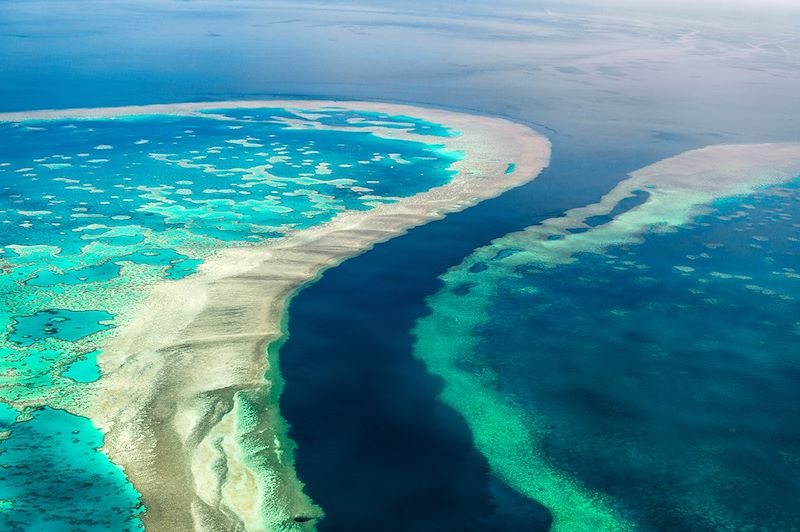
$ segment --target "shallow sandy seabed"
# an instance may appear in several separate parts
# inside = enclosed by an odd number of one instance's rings
[[[380,126],[360,128],[382,137],[441,143],[446,149],[461,151],[466,157],[452,165],[458,174],[445,185],[370,210],[340,214],[331,222],[256,246],[223,250],[204,263],[196,275],[156,285],[132,322],[120,328],[105,347],[99,361],[102,373],[85,412],[105,433],[104,450],[124,471],[141,494],[147,511],[142,517],[147,530],[304,530],[314,528],[314,518],[323,514],[304,494],[292,464],[291,447],[275,404],[274,352],[267,358],[267,347],[282,336],[284,308],[294,292],[329,267],[417,226],[464,208],[535,178],[549,162],[550,145],[546,138],[521,125],[501,119],[392,104],[340,101],[273,101],[196,103],[95,109],[55,110],[0,114],[0,120],[95,118],[166,114],[188,116],[215,109],[280,107],[321,113],[332,107],[410,116],[442,124],[462,134],[452,137],[429,137]],[[274,408],[265,412],[263,405],[270,401]],[[340,129],[315,124],[314,129]],[[506,173],[511,162],[515,171]]]

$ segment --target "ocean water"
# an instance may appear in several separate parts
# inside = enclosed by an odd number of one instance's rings
[[[262,98],[273,96],[358,99],[413,103],[502,116],[530,125],[553,140],[553,163],[537,181],[467,211],[410,232],[336,268],[294,299],[287,328],[291,337],[279,359],[287,377],[282,407],[295,430],[299,475],[329,515],[322,525],[330,530],[379,529],[410,523],[424,530],[430,515],[463,523],[471,516],[497,528],[513,523],[545,528],[541,507],[520,496],[493,476],[476,437],[456,411],[435,399],[444,385],[413,358],[411,329],[428,311],[424,299],[443,288],[439,276],[490,240],[594,201],[634,169],[685,150],[715,143],[797,140],[798,13],[707,3],[678,4],[527,1],[437,3],[387,0],[341,2],[218,0],[76,1],[6,0],[0,14],[0,110],[16,110]],[[112,262],[20,275],[31,285],[69,287],[89,274],[112,283],[121,275],[180,276],[195,270],[194,255],[162,241],[139,249],[138,260],[177,253],[187,257],[171,266]],[[96,376],[91,342],[107,333],[99,331],[66,362],[58,349],[30,349],[13,364],[30,386],[11,386],[8,393],[21,399],[59,383],[58,374],[90,383]],[[319,316],[305,311],[340,294],[335,326],[319,327]],[[135,247],[144,237],[136,231],[119,231],[97,239],[99,245]],[[350,438],[352,426],[362,434],[381,430],[410,439]],[[423,498],[410,489],[376,489],[375,484],[438,488]],[[233,214],[214,238],[237,240]],[[335,374],[317,363],[335,352],[343,361]],[[27,250],[28,262],[53,261],[48,249]],[[134,514],[136,493],[125,496],[122,516]],[[600,481],[583,471],[586,490],[603,488]],[[326,461],[326,446],[337,449],[338,468]],[[484,284],[459,287],[461,301]],[[348,423],[335,424],[331,405],[342,405],[336,414]],[[154,214],[136,224],[155,224],[162,214]],[[10,424],[19,413],[12,409],[1,419]],[[639,477],[631,476],[627,491],[635,491]],[[613,507],[633,513],[633,503]],[[618,476],[614,493],[626,490]],[[367,452],[384,457],[360,460]],[[398,281],[402,289],[383,290]],[[522,310],[530,301],[516,298]],[[7,223],[1,235],[17,227]]]
[[[0,341],[1,401],[3,405],[0,484],[0,526],[5,530],[138,529],[139,495],[120,470],[98,451],[103,437],[89,420],[74,414],[92,397],[91,384],[100,377],[96,356],[113,329],[131,320],[151,285],[193,274],[204,259],[223,247],[258,243],[325,222],[346,211],[365,210],[446,183],[455,173],[449,166],[463,155],[442,149],[441,138],[458,134],[442,126],[411,117],[331,109],[331,114],[307,119],[287,109],[220,109],[192,116],[140,115],[100,119],[27,120],[0,123],[0,209],[3,230],[0,234],[0,318],[4,324]],[[431,140],[427,143],[386,138],[363,128],[376,125],[415,133]],[[302,123],[304,128],[291,127],[288,119]]]
[[[288,312],[288,338],[278,352],[284,384],[280,399],[281,413],[290,425],[289,437],[296,442],[295,465],[309,495],[326,513],[318,528],[323,531],[382,530],[548,530],[553,517],[538,501],[526,498],[494,475],[461,413],[438,400],[444,382],[413,357],[414,322],[430,313],[424,298],[442,288],[438,275],[495,236],[533,224],[570,206],[569,199],[557,199],[548,192],[562,180],[582,173],[584,161],[574,156],[546,169],[540,177],[516,191],[410,231],[409,235],[391,240],[324,273],[321,279],[294,297]],[[634,156],[620,157],[595,170],[597,179],[611,181],[665,153],[657,146],[655,153],[645,149]],[[570,149],[557,143],[553,150]]]
[[[444,277],[446,287],[428,300],[432,313],[418,322],[416,355],[446,381],[443,399],[463,413],[495,473],[519,491],[543,502],[554,514],[556,529],[721,530],[794,530],[800,518],[796,503],[800,490],[800,434],[797,430],[800,414],[795,401],[800,345],[800,181],[762,189],[750,195],[718,200],[701,215],[669,232],[648,232],[641,243],[577,253],[571,263],[553,265],[545,255],[511,262],[506,259],[534,246],[529,234],[511,234],[476,252]],[[445,330],[454,336],[449,347],[439,339]]]

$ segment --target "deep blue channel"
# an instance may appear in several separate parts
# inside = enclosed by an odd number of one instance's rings
[[[553,152],[565,155],[533,182],[443,220],[419,227],[331,270],[296,296],[289,309],[288,339],[280,351],[280,368],[285,381],[280,403],[282,413],[291,426],[290,436],[298,445],[295,465],[308,493],[327,514],[318,527],[322,532],[369,530],[396,531],[489,530],[548,530],[551,518],[546,508],[522,497],[491,476],[486,459],[474,448],[468,427],[460,415],[436,399],[443,384],[412,357],[412,328],[416,320],[428,312],[423,299],[442,287],[437,277],[472,251],[500,234],[520,229],[572,207],[596,199],[653,153],[649,150],[611,154],[603,170],[585,173],[583,158],[557,145]],[[584,183],[568,198],[559,194],[558,182]]]

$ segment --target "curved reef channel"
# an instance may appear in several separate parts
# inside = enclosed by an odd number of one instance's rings
[[[67,528],[247,530],[309,530],[321,512],[305,495],[292,467],[292,447],[275,403],[277,368],[266,348],[281,337],[284,310],[293,293],[329,267],[410,229],[534,179],[549,162],[550,142],[528,128],[502,119],[391,104],[323,101],[255,101],[7,113],[0,116],[4,142],[0,150],[1,207],[8,231],[3,232],[0,285],[5,333],[0,337],[3,371],[2,404],[3,440],[0,525],[9,530],[37,520]],[[93,511],[74,514],[74,499],[89,497]],[[43,496],[56,490],[64,495],[54,500]],[[93,483],[98,493],[85,491]]]
[[[417,321],[415,355],[446,382],[440,398],[464,416],[478,447],[497,476],[518,492],[541,503],[553,513],[553,531],[686,530],[792,530],[796,525],[800,448],[797,428],[800,415],[795,397],[799,340],[798,275],[800,143],[712,146],[683,153],[635,171],[599,200],[491,242],[442,276],[445,287],[427,300],[432,314]]]

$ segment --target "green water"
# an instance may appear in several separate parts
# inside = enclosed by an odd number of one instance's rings
[[[116,328],[134,319],[152,284],[180,279],[196,272],[206,258],[223,247],[253,245],[329,221],[343,211],[366,210],[447,183],[456,172],[450,166],[463,155],[443,148],[442,139],[459,134],[443,126],[416,118],[334,108],[307,116],[300,109],[219,109],[186,116],[144,114],[120,117],[0,122],[0,212],[3,228],[0,237],[0,315],[4,328],[0,338],[0,404],[4,405],[0,444],[0,528],[108,530],[138,528],[139,496],[118,468],[101,453],[102,436],[90,421],[74,414],[94,400],[91,383],[102,377],[96,357]],[[395,138],[398,131],[416,134],[414,141]]]

